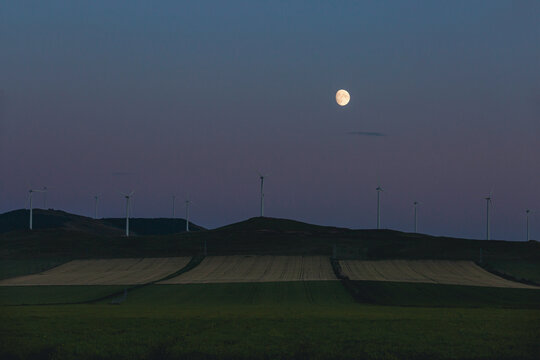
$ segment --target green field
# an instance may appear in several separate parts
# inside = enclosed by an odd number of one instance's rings
[[[0,259],[0,280],[13,277],[41,272],[50,269],[70,260],[66,258],[53,258],[43,259],[39,258],[37,259],[34,258],[30,259]]]
[[[0,359],[294,359],[536,359],[539,352],[540,309],[462,308],[440,308],[364,305],[356,303],[338,282],[302,283],[166,285],[153,285],[128,293],[128,300],[120,305],[97,304],[52,306],[0,306],[1,323],[0,328]]]
[[[540,261],[530,261],[511,259],[510,260],[504,259],[498,259],[496,260],[491,260],[484,265],[485,268],[500,274],[509,276],[514,279],[519,280],[523,280],[534,283],[540,284]]]
[[[540,290],[534,289],[521,289],[486,287],[416,283],[390,282],[364,281],[350,281],[345,284],[359,302],[380,305],[434,307],[480,307],[485,308],[492,307],[540,309]]]
[[[124,286],[34,286],[0,287],[0,359],[98,360],[149,359],[476,359],[537,359],[540,352],[540,290],[487,288],[450,285],[356,281],[339,281],[165,285],[152,284],[128,288],[127,297],[120,305],[111,305],[111,300],[122,296]],[[342,258],[371,259],[446,259],[482,261],[484,267],[518,280],[538,281],[540,277],[540,243],[533,242],[482,241],[436,237],[385,230],[354,230],[322,227],[281,219],[256,218],[214,230],[180,234],[122,237],[89,219],[69,218],[70,227],[2,233],[0,241],[0,278],[43,271],[71,259],[132,257],[193,256],[190,264],[170,277],[200,264],[204,242],[210,255],[247,254],[285,255],[322,255]]]
[[[0,305],[30,305],[53,304],[63,304],[87,302],[117,293],[121,293],[125,286],[114,286],[0,286]]]
[[[339,281],[313,281],[305,282],[297,281],[295,282],[242,283],[207,284],[169,285],[151,285],[132,292],[128,295],[127,305],[136,305],[153,304],[157,306],[197,306],[254,305],[260,306],[271,305],[280,305],[291,306],[304,304],[308,306],[313,305],[336,306],[354,304],[354,300],[344,288]]]

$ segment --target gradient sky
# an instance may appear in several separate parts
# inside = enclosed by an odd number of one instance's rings
[[[382,226],[411,232],[413,223],[412,201],[419,201],[419,231],[432,234],[478,238],[485,237],[485,196],[493,189],[493,239],[524,240],[526,207],[537,210],[531,229],[533,238],[540,239],[540,1],[183,1],[4,1],[0,2],[0,213],[24,207],[29,188],[49,187],[48,206],[88,216],[93,215],[93,194],[101,194],[100,216],[123,217],[125,200],[118,193],[135,190],[133,214],[137,217],[170,217],[172,195],[177,194],[178,215],[183,215],[181,200],[188,196],[193,200],[192,221],[212,228],[258,215],[259,171],[269,175],[266,182],[266,215],[361,229],[376,227],[376,185],[382,184]],[[351,103],[342,109],[334,101],[335,92],[342,87],[351,93]],[[36,194],[35,205],[42,206],[41,195]]]

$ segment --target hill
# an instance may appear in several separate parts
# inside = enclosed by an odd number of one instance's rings
[[[198,231],[172,233],[180,227],[183,231],[186,220],[178,219],[132,219],[130,223],[133,230],[142,235],[124,237],[124,219],[106,219],[96,220],[55,210],[36,210],[34,218],[35,231],[26,230],[28,211],[20,210],[0,215],[0,257],[4,275],[12,274],[11,268],[32,269],[45,269],[51,264],[59,263],[67,259],[184,256],[203,255],[319,255],[343,259],[429,259],[468,260],[481,263],[483,267],[504,277],[540,283],[540,243],[535,241],[523,242],[473,240],[457,238],[441,237],[387,230],[359,230],[315,225],[287,219],[257,217],[211,230],[205,230],[191,223],[190,228]],[[16,265],[3,265],[16,260]]]
[[[33,209],[33,226],[34,230],[54,229],[59,229],[73,231],[77,231],[97,235],[119,235],[122,233],[118,229],[102,222],[85,216],[81,216],[58,210],[53,210]],[[8,212],[0,215],[0,234],[15,231],[24,231],[28,230],[29,222],[29,210],[23,209]]]
[[[125,218],[111,218],[95,219],[58,210],[53,210],[33,209],[33,230],[55,229],[63,231],[77,231],[89,234],[108,236],[120,236],[124,234],[125,224]],[[130,218],[130,230],[133,235],[158,235],[171,234],[185,231],[186,225],[186,220],[182,219],[160,218],[151,219],[143,218]],[[15,231],[27,231],[29,222],[29,211],[24,209],[6,212],[0,215],[0,234]],[[190,222],[190,231],[196,231],[205,230],[202,227]]]
[[[177,218],[130,218],[130,231],[137,235],[163,235],[184,232],[186,228],[186,220]],[[104,224],[119,229],[125,229],[126,218],[105,218],[100,220]],[[190,222],[189,227],[189,231],[199,231],[204,230],[204,228]]]
[[[254,218],[212,230],[168,234],[162,229],[169,230],[174,226],[182,226],[183,219],[133,219],[131,226],[147,235],[125,237],[119,220],[105,219],[101,222],[58,211],[48,211],[37,215],[54,215],[48,228],[39,228],[33,231],[13,231],[0,234],[0,258],[8,256],[30,258],[34,256],[88,258],[86,257],[175,256],[194,255],[203,253],[206,245],[208,255],[262,254],[273,255],[317,255],[332,256],[342,259],[440,259],[471,260],[480,262],[516,260],[540,263],[540,243],[534,241],[520,242],[473,240],[407,233],[390,230],[355,230],[314,225],[286,219],[268,218]],[[15,214],[8,213],[0,216],[5,229],[7,217]],[[36,217],[36,224],[45,224],[44,218]],[[24,210],[16,215],[24,215]]]

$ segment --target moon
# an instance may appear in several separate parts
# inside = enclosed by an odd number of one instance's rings
[[[350,95],[346,90],[342,89],[341,89],[337,91],[336,96],[336,102],[341,106],[345,106],[349,103],[350,99]]]

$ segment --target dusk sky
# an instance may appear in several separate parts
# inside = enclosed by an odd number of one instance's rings
[[[119,192],[135,191],[132,214],[136,217],[171,217],[171,195],[177,195],[177,216],[184,217],[182,200],[188,195],[193,202],[191,220],[209,229],[259,215],[259,172],[265,173],[266,215],[320,224],[358,228],[376,228],[376,186],[382,185],[382,227],[406,231],[413,230],[413,201],[419,201],[419,231],[430,234],[477,238],[485,238],[485,196],[493,189],[492,239],[523,240],[525,236],[525,208],[533,209],[531,237],[540,240],[540,1],[430,1],[125,1],[0,1],[0,212],[24,208],[29,188],[49,187],[48,207],[93,216],[93,195],[101,194],[99,216],[124,217],[124,201]],[[352,101],[343,108],[335,103],[336,90],[348,89]],[[35,206],[43,207],[42,194],[35,194]]]

